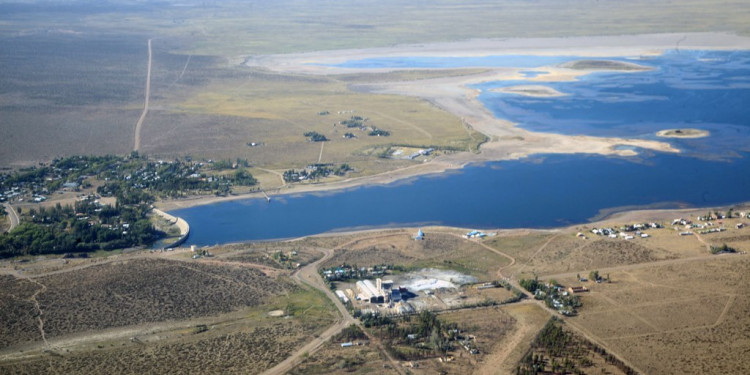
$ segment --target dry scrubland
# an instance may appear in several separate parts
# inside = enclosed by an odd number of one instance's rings
[[[286,321],[214,337],[179,341],[124,349],[104,349],[81,355],[50,356],[41,360],[6,365],[0,364],[0,372],[20,374],[90,374],[94,373],[125,374],[141,373],[178,374],[194,373],[201,374],[257,374],[270,367],[292,353],[300,345],[309,340],[309,336],[313,331],[307,329],[295,321]]]
[[[279,269],[276,276],[269,276],[255,268],[212,262],[154,259],[143,259],[157,255],[135,255],[129,260],[115,259],[103,264],[86,265],[79,263],[28,279],[4,275],[0,278],[1,294],[0,373],[48,373],[71,374],[106,373],[259,373],[282,360],[333,322],[333,308],[322,294],[292,282],[287,271]],[[50,346],[43,345],[37,318],[41,316],[45,334]],[[286,317],[270,317],[267,312],[281,309]],[[29,270],[44,271],[42,267],[28,266]],[[38,313],[33,301],[38,301],[42,314]],[[314,258],[311,253],[300,251],[305,257]],[[170,254],[180,259],[180,253]]]
[[[169,320],[184,319],[229,312],[242,307],[260,305],[270,300],[272,296],[293,291],[297,288],[291,281],[270,279],[261,272],[254,269],[210,266],[163,260],[136,260],[121,263],[117,262],[49,276],[34,278],[35,284],[21,278],[14,282],[7,276],[2,279],[10,291],[25,290],[25,294],[11,300],[9,308],[16,302],[25,307],[29,303],[23,299],[30,289],[47,288],[37,298],[44,316],[44,328],[48,339],[72,333]],[[25,319],[10,327],[8,334],[3,336],[5,346],[39,339],[38,332],[30,337],[21,333],[29,331],[29,326],[36,328],[36,321]]]

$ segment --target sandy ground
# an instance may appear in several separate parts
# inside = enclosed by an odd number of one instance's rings
[[[463,167],[470,163],[517,159],[540,153],[557,153],[561,154],[588,153],[607,155],[632,156],[637,153],[632,148],[676,153],[680,151],[667,142],[637,139],[596,137],[581,135],[566,135],[532,132],[518,127],[512,122],[497,118],[477,99],[479,91],[469,87],[478,83],[501,80],[526,80],[530,87],[540,88],[539,81],[568,81],[601,69],[570,69],[563,66],[550,66],[536,69],[502,68],[488,67],[488,71],[478,74],[420,80],[353,85],[352,89],[357,91],[418,97],[431,103],[462,119],[464,124],[488,136],[490,140],[482,145],[479,153],[460,153],[441,156],[431,162],[377,175],[324,184],[286,186],[271,194],[285,194],[350,188],[368,184],[385,184],[401,179]],[[341,50],[282,55],[252,56],[245,59],[246,65],[288,74],[312,74],[323,75],[384,72],[400,69],[353,69],[323,66],[353,60],[381,57],[416,56],[481,56],[511,54],[540,55],[574,55],[590,59],[598,57],[657,55],[671,49],[750,49],[750,38],[720,33],[683,33],[625,36],[486,40],[398,46],[387,48]],[[209,197],[159,203],[160,207],[166,210],[211,203],[223,200],[262,197],[257,194],[221,198]],[[535,77],[526,77],[520,70],[541,72]]]

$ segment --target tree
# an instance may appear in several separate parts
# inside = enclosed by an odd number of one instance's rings
[[[599,280],[600,276],[599,275],[598,270],[595,270],[590,272],[589,277],[592,280]]]
[[[443,349],[444,347],[443,339],[440,331],[438,328],[440,327],[435,327],[432,331],[430,337],[429,342],[436,355],[441,356],[443,355],[444,351]]]

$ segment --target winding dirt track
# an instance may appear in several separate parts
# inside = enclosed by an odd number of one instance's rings
[[[19,225],[19,218],[16,211],[15,210],[10,204],[4,202],[4,206],[8,215],[10,219],[10,226],[8,230],[8,232],[12,231],[15,227]]]
[[[148,60],[146,82],[145,91],[145,95],[144,108],[140,117],[135,126],[134,145],[133,150],[137,152],[140,148],[141,142],[141,133],[142,125],[147,114],[149,110],[150,88],[151,75],[152,65],[152,39],[148,39]]]

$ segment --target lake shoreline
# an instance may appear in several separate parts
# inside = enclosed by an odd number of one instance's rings
[[[266,191],[270,198],[300,194],[328,193],[361,187],[382,185],[463,168],[468,165],[495,161],[516,160],[537,154],[596,154],[608,156],[635,156],[637,148],[667,153],[681,152],[665,141],[532,132],[519,127],[514,123],[497,117],[478,99],[479,91],[468,86],[495,80],[519,79],[527,69],[496,68],[479,74],[414,81],[352,85],[352,89],[357,91],[418,97],[461,119],[466,126],[487,135],[491,140],[481,145],[479,153],[461,152],[442,155],[428,162],[374,175],[353,178],[332,182],[293,184]],[[495,40],[477,40],[455,43],[443,43],[362,50],[327,51],[299,54],[264,56],[249,58],[247,63],[263,69],[285,73],[318,74],[341,74],[342,70],[319,65],[307,65],[312,61],[332,62],[383,56],[443,56],[466,55],[476,56],[507,53],[534,53],[544,55],[572,55],[589,58],[599,56],[656,55],[680,42],[680,48],[725,49],[750,48],[750,38],[717,33],[694,33],[690,34],[668,34],[602,37]],[[208,196],[159,201],[156,206],[166,211],[235,200],[266,198],[262,192],[255,192],[224,197]],[[574,80],[599,69],[567,69],[559,67],[544,67],[545,80],[561,81]],[[343,69],[347,73],[381,71],[377,69]],[[524,78],[532,84],[537,76]],[[628,75],[638,72],[622,71]]]

